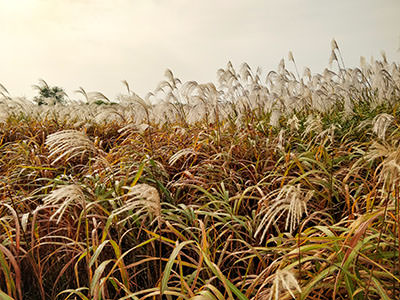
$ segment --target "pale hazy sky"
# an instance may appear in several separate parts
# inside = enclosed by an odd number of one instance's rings
[[[112,98],[125,90],[120,80],[127,80],[135,92],[143,96],[157,86],[158,82],[164,79],[164,70],[169,67],[181,81],[192,80],[203,82],[215,81],[217,69],[225,66],[230,59],[237,68],[244,61],[254,69],[259,66],[265,71],[275,69],[281,59],[291,50],[300,69],[309,66],[313,72],[321,72],[328,64],[330,53],[330,41],[335,38],[341,49],[346,65],[351,67],[358,65],[360,56],[379,57],[381,49],[385,51],[389,60],[400,62],[400,28],[400,0],[242,0],[74,0],[0,0],[0,82],[15,96],[33,96],[36,92],[31,88],[41,77],[50,84],[64,87],[71,98],[80,98],[72,92],[81,86],[88,91],[99,91]]]

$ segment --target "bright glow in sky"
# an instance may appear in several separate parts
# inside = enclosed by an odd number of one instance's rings
[[[330,53],[330,41],[335,38],[341,49],[346,65],[351,67],[358,65],[360,56],[379,57],[381,49],[385,51],[389,60],[399,62],[400,20],[400,0],[341,0],[333,1],[311,0],[204,0],[200,1],[190,0],[0,0],[0,37],[1,45],[0,68],[0,83],[6,86],[13,96],[33,96],[36,92],[30,87],[42,78],[50,84],[64,87],[71,98],[80,98],[72,92],[81,86],[88,91],[100,91],[112,98],[125,90],[120,80],[127,80],[134,91],[143,96],[154,89],[163,78],[164,70],[169,67],[179,79],[203,82],[215,81],[217,68],[224,67],[230,59],[236,67],[246,61],[254,70],[259,66],[265,71],[275,69],[281,59],[291,50],[300,69],[310,67],[313,72],[321,72],[328,64]]]

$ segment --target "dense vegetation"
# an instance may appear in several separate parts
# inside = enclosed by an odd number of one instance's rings
[[[253,299],[394,299],[400,298],[400,215],[399,211],[400,151],[400,66],[385,59],[368,62],[363,59],[359,68],[346,68],[340,58],[340,51],[333,40],[331,57],[334,67],[314,76],[307,67],[304,76],[299,76],[293,55],[288,53],[293,73],[281,62],[277,70],[267,74],[263,81],[261,71],[253,72],[245,63],[237,72],[231,64],[218,71],[219,86],[189,82],[183,84],[170,72],[154,93],[144,100],[133,93],[125,81],[128,92],[113,103],[99,93],[87,93],[81,88],[85,101],[32,101],[11,97],[1,85],[0,124],[0,299],[162,299],[194,299],[198,300]]]

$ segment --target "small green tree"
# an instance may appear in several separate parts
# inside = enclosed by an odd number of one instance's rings
[[[39,95],[35,97],[34,96],[34,101],[39,105],[60,104],[64,104],[66,100],[64,99],[67,95],[64,90],[60,87],[57,86],[51,87],[47,84],[47,82],[42,79],[39,79],[39,84],[32,87],[37,90],[38,90]]]

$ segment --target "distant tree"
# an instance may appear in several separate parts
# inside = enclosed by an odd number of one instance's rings
[[[34,85],[33,88],[37,90],[39,94],[38,96],[34,97],[34,101],[39,105],[47,105],[51,104],[53,105],[59,103],[59,104],[63,104],[65,103],[67,94],[65,92],[61,87],[56,86],[50,87],[47,83],[47,82],[42,79],[40,79],[38,85]]]

